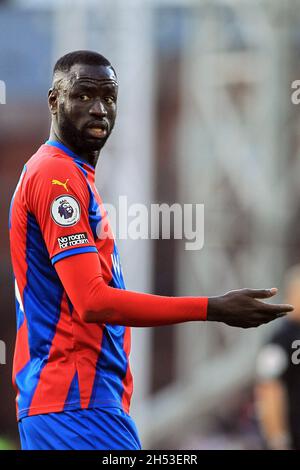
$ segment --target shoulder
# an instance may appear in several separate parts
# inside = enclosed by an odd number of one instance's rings
[[[31,179],[38,180],[40,177],[43,180],[51,178],[56,179],[60,177],[75,177],[85,182],[84,174],[74,160],[70,157],[64,154],[54,147],[49,146],[45,144],[41,146],[37,153],[33,155],[27,163],[27,177]]]
[[[52,200],[63,194],[69,194],[75,196],[83,203],[88,203],[89,197],[88,183],[83,172],[73,159],[53,147],[44,144],[38,151],[27,163],[26,167],[25,195],[28,205],[31,210],[43,204],[44,202],[48,204]]]

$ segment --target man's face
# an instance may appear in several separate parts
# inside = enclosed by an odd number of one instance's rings
[[[101,150],[109,136],[114,126],[117,108],[117,96],[118,88],[117,79],[112,68],[105,66],[92,66],[76,64],[72,67],[68,73],[63,75],[55,85],[53,90],[49,92],[49,104],[52,114],[57,117],[54,121],[55,131],[62,141],[78,152],[92,152]]]

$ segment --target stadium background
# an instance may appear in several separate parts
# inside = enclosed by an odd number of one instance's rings
[[[115,131],[103,153],[97,171],[98,186],[105,202],[117,204],[119,195],[127,195],[130,203],[205,203],[205,245],[201,251],[186,251],[183,240],[122,240],[118,242],[126,282],[129,289],[168,295],[216,295],[237,287],[278,287],[282,290],[277,300],[283,300],[283,280],[285,269],[300,260],[299,111],[291,101],[291,83],[300,77],[300,0],[58,0],[0,0],[0,80],[5,80],[7,91],[6,104],[0,106],[1,265],[1,316],[0,337],[6,344],[7,365],[0,365],[0,447],[17,447],[18,442],[14,411],[14,394],[10,380],[15,330],[15,318],[12,276],[9,255],[7,222],[9,203],[24,162],[48,136],[49,120],[46,97],[54,61],[67,51],[86,48],[99,51],[111,59],[118,73],[120,83],[119,112]],[[187,324],[174,327],[134,330],[132,360],[135,381],[132,414],[136,420],[145,448],[181,449],[186,448],[261,448],[253,397],[253,383],[257,350],[272,325],[244,332],[215,324]]]

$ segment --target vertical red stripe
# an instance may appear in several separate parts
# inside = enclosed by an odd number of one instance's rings
[[[20,202],[20,187],[16,192],[12,205],[11,214],[11,223],[12,227],[17,223],[23,225],[24,229],[17,232],[11,229],[10,232],[10,240],[11,254],[14,276],[15,276],[22,304],[24,305],[24,292],[27,281],[26,245],[27,235],[27,212]],[[12,376],[13,384],[17,392],[17,399],[18,401],[19,391],[16,382],[16,375],[20,372],[30,359],[30,355],[27,323],[26,316],[26,312],[24,312],[24,319],[23,323],[17,332],[16,336]],[[18,405],[16,400],[17,414],[18,412]]]
[[[17,416],[19,411],[18,406],[18,398],[20,393],[16,383],[16,376],[25,366],[29,362],[30,358],[30,353],[28,341],[28,334],[27,321],[25,316],[24,320],[22,325],[17,332],[13,364],[12,381],[17,394],[16,399],[16,410]]]
[[[71,320],[66,294],[64,292],[61,304],[61,312],[59,320],[56,326],[56,331],[51,346],[47,363],[42,370],[38,384],[34,393],[29,412],[29,416],[35,414],[35,409],[44,407],[47,408],[55,407],[55,411],[62,411],[68,394],[71,383],[75,373],[75,357],[73,347],[73,338]]]
[[[131,398],[133,389],[133,380],[130,368],[129,361],[129,357],[131,346],[131,331],[130,327],[126,327],[125,329],[124,340],[124,350],[126,354],[128,362],[126,374],[124,378],[122,383],[123,383],[124,390],[122,398],[122,405],[125,412],[129,413],[130,405]]]
[[[20,294],[23,304],[23,295],[25,287],[27,282],[26,278],[27,274],[26,251],[27,231],[27,213],[25,209],[21,205],[19,202],[20,194],[20,190],[17,191],[12,208],[11,221],[12,226],[22,223],[25,229],[17,232],[13,230],[10,231],[10,241],[12,258],[12,262],[14,274],[17,281]]]
[[[76,358],[81,405],[82,408],[87,408],[90,401],[93,389],[96,372],[96,368],[101,349],[104,325],[94,323],[89,324],[82,321],[79,315],[76,311],[74,311],[72,316],[73,320],[74,335],[76,338],[76,348],[80,353]]]
[[[15,379],[16,375],[20,372],[30,359],[30,354],[28,340],[28,333],[26,316],[22,325],[17,332],[13,366],[13,382],[15,386]]]

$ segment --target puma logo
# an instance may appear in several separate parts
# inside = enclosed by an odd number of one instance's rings
[[[62,182],[58,180],[54,179],[52,181],[53,186],[54,185],[58,185],[64,187],[67,192],[69,192],[67,186],[67,184],[69,180],[68,178],[65,182],[65,183]]]

